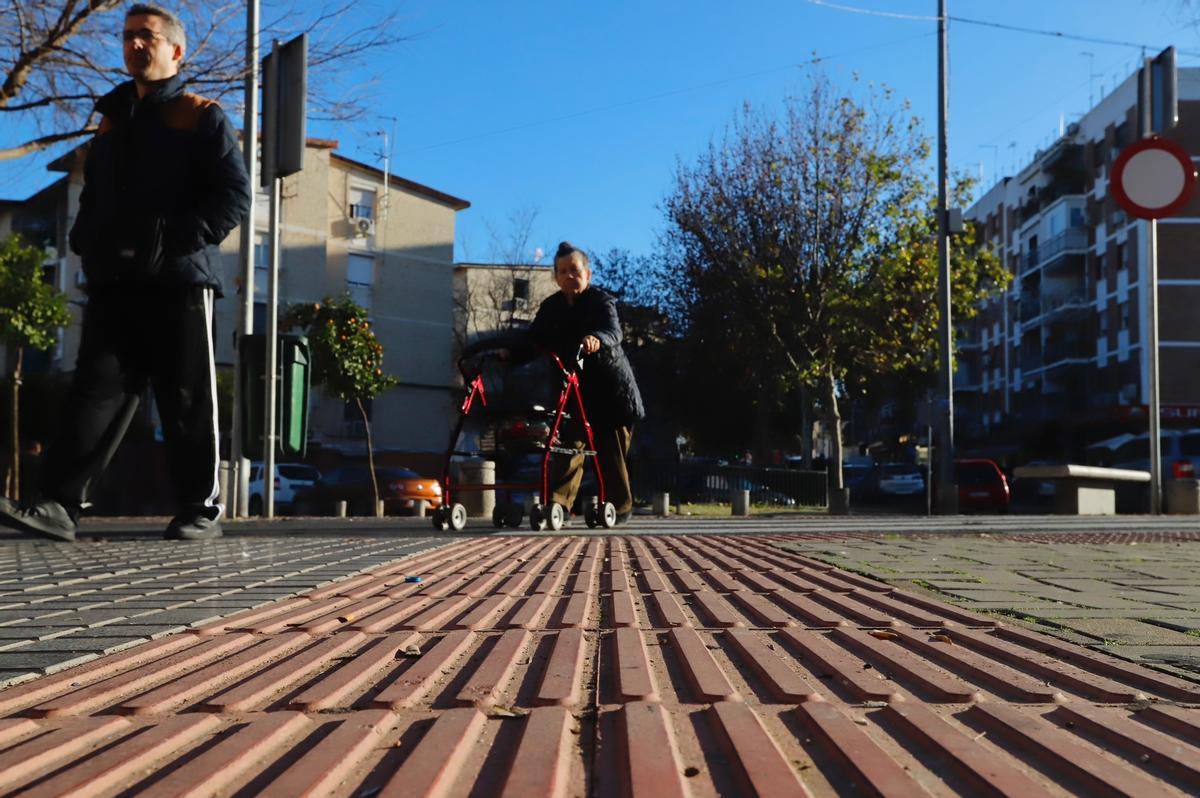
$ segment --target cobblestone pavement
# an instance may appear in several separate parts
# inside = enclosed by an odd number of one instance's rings
[[[875,534],[821,541],[778,537],[781,546],[902,587],[921,590],[960,607],[1000,615],[1038,630],[1124,658],[1196,676],[1200,675],[1200,533],[1192,531],[1094,532],[1080,530],[1043,533],[946,536]]]
[[[385,538],[319,537],[228,538],[202,543],[183,543],[158,539],[84,541],[74,545],[10,539],[0,542],[0,686],[16,683],[227,615],[273,602],[439,544],[431,535],[390,540]]]
[[[0,793],[25,795],[448,796],[819,796],[1179,796],[1200,793],[1200,683],[1163,674],[854,574],[782,547],[784,535],[472,536],[297,596],[223,618],[0,691]]]

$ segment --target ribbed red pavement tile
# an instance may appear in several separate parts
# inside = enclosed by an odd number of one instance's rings
[[[905,592],[780,548],[786,537],[771,535],[468,538],[279,603],[250,610],[0,692],[0,793],[17,795],[444,796],[820,796],[1171,796],[1200,794],[1200,685]]]

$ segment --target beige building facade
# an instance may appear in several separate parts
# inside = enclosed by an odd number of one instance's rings
[[[469,202],[339,155],[336,141],[308,140],[303,171],[282,180],[278,300],[281,311],[286,305],[348,294],[366,309],[385,351],[384,368],[400,378],[399,386],[374,400],[371,413],[376,448],[416,452],[441,451],[454,414],[457,385],[453,363],[453,305],[455,217]],[[47,366],[52,370],[69,371],[73,368],[86,292],[78,257],[68,251],[66,237],[74,218],[82,185],[84,146],[54,161],[50,167],[66,176],[26,202],[0,204],[0,234],[21,225],[21,207],[51,191],[42,203],[54,209],[40,216],[53,219],[39,244],[53,243],[59,254],[54,281],[69,296],[74,323],[63,331],[61,345]],[[233,369],[235,332],[242,309],[243,287],[239,264],[240,231],[235,231],[221,246],[225,294],[216,304],[216,359],[219,370]],[[365,449],[364,429],[356,409],[314,390],[310,421],[310,440],[351,455]],[[262,333],[266,319],[269,204],[265,190],[257,189],[255,248],[255,330]]]

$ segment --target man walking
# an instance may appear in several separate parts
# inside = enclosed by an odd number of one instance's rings
[[[127,10],[123,32],[124,64],[131,79],[101,98],[95,105],[102,118],[87,155],[79,211],[70,233],[71,249],[81,256],[89,298],[84,314],[80,350],[58,440],[48,451],[37,499],[18,509],[8,502],[0,508],[0,523],[57,540],[73,541],[80,508],[123,437],[147,385],[153,387],[179,510],[164,534],[169,539],[199,540],[219,537],[222,508],[217,502],[218,438],[213,341],[213,302],[221,293],[219,244],[243,219],[250,201],[250,189],[235,131],[216,102],[185,92],[178,71],[187,46],[183,26],[171,12],[140,3]]]

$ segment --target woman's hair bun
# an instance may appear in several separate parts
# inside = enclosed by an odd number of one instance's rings
[[[555,256],[555,258],[560,258],[569,256],[573,253],[581,251],[574,245],[566,240],[559,243]]]

